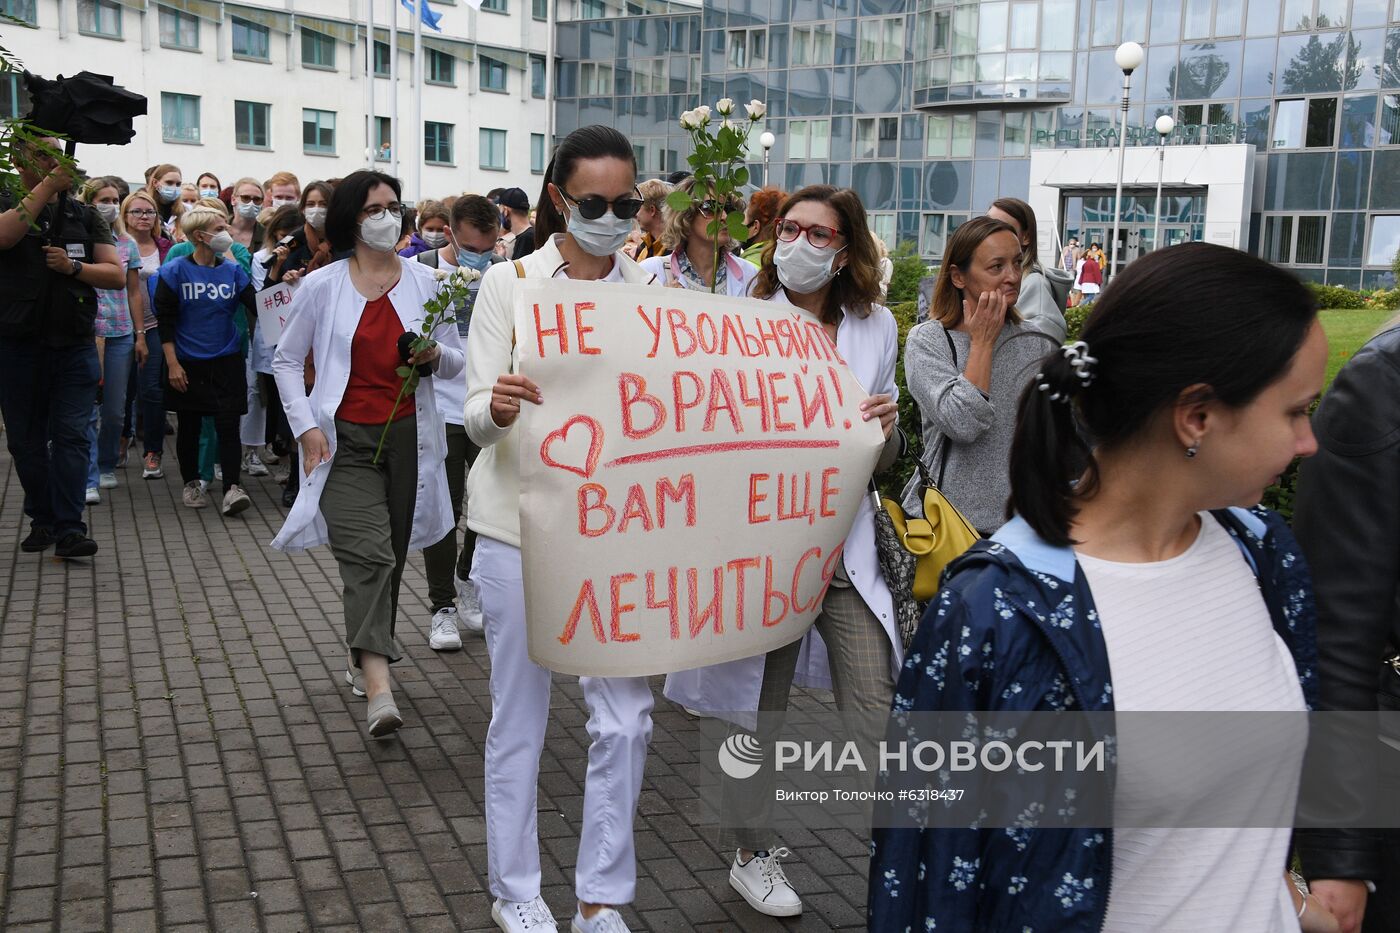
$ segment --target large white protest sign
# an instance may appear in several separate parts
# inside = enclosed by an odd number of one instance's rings
[[[255,298],[257,323],[256,328],[265,349],[270,353],[274,353],[287,317],[291,310],[293,290],[287,283],[279,283],[257,291]]]
[[[799,638],[814,621],[884,440],[878,421],[863,421],[858,406],[867,397],[817,320],[792,306],[677,289],[554,280],[521,282],[516,328],[521,372],[540,385],[543,405],[526,404],[519,422],[522,544],[530,657],[551,670],[578,675],[629,676],[660,674],[763,653]]]

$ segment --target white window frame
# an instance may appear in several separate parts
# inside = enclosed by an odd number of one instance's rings
[[[1260,244],[1260,255],[1267,260],[1281,266],[1309,268],[1322,268],[1328,263],[1331,231],[1331,212],[1296,212],[1278,211],[1261,213]],[[1316,218],[1321,220],[1323,225],[1323,234],[1319,260],[1315,262],[1297,262],[1298,243],[1302,225],[1300,221],[1305,218]],[[1292,219],[1285,259],[1279,260],[1271,258],[1265,245],[1265,238],[1268,232],[1270,220]]]
[[[1324,151],[1335,149],[1343,116],[1343,97],[1335,92],[1315,95],[1291,95],[1274,98],[1270,118],[1269,151],[1286,151],[1293,152]],[[1325,146],[1307,146],[1307,129],[1310,112],[1313,100],[1333,100],[1336,106],[1332,138]],[[1298,146],[1280,146],[1276,144],[1276,137],[1280,104],[1299,102],[1304,103],[1304,110],[1302,126],[1302,144]]]
[[[792,25],[789,42],[789,67],[832,67],[834,63],[834,50],[836,31],[835,21],[815,21]],[[795,61],[798,45],[797,34],[803,34],[807,37],[805,41],[809,59],[805,61]],[[820,46],[817,37],[823,37]]]
[[[891,253],[895,251],[897,245],[898,227],[898,213],[893,211],[885,212],[869,212],[867,215],[870,229],[873,234],[884,242],[886,247]],[[882,235],[881,228],[888,228],[888,236]]]
[[[925,127],[925,158],[944,159],[971,159],[975,152],[976,113],[936,113],[927,115]],[[934,138],[933,127],[937,121],[946,121],[947,131],[947,145],[938,153],[931,149]],[[965,152],[955,152],[955,142],[960,139],[965,139],[967,144]],[[964,130],[963,135],[959,135],[959,129]]]
[[[816,118],[790,119],[788,123],[789,161],[826,161],[830,159],[831,145],[831,118]],[[824,126],[826,143],[824,152],[818,154],[813,151],[811,143],[813,136],[811,129],[819,125]],[[799,150],[797,140],[799,139],[798,126],[801,126],[801,146]]]
[[[941,260],[945,251],[947,240],[951,232],[949,228],[950,219],[956,219],[956,224],[952,229],[968,220],[970,215],[966,212],[950,211],[927,211],[920,214],[919,237],[919,256],[924,259]],[[928,241],[928,220],[933,217],[942,217],[943,221],[942,243],[934,250]]]
[[[1400,226],[1400,212],[1383,212],[1368,214],[1365,244],[1366,249],[1363,255],[1363,267],[1370,269],[1390,269],[1394,260],[1394,253],[1389,257],[1384,257],[1382,262],[1376,263],[1370,262],[1370,254],[1373,247],[1376,221],[1383,219],[1394,219],[1397,225]],[[1400,5],[1400,0],[1396,2]]]
[[[612,64],[604,62],[594,62],[589,61],[579,63],[579,97],[590,97],[613,96],[614,90],[614,69]]]
[[[904,61],[906,45],[905,40],[906,18],[904,14],[890,16],[861,18],[858,22],[857,47],[857,63],[863,64]],[[891,36],[891,31],[897,27],[897,36]],[[873,38],[866,35],[871,31],[875,32]]]
[[[726,29],[726,62],[729,69],[742,70],[767,67],[769,56],[768,33],[767,27]]]
[[[880,114],[878,115],[861,115],[854,118],[853,125],[853,157],[857,162],[868,159],[893,160],[899,159],[901,124],[902,114]],[[894,122],[893,152],[888,155],[880,155],[880,147],[883,141],[880,133],[886,120]],[[862,144],[861,135],[861,126],[866,123],[871,124],[874,132],[873,141],[874,150],[867,153],[859,148]]]
[[[665,58],[648,58],[632,59],[629,64],[632,80],[632,95],[652,95],[669,93],[669,61]]]

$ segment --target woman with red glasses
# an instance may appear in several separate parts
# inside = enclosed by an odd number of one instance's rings
[[[878,738],[902,660],[902,646],[891,596],[879,569],[873,509],[868,498],[863,500],[817,619],[807,636],[761,656],[670,675],[665,696],[691,709],[713,712],[783,713],[794,681],[833,689],[839,711],[869,713],[869,739]],[[863,205],[854,191],[816,184],[793,193],[782,203],[775,226],[776,240],[765,249],[751,295],[798,308],[819,320],[860,383],[873,393],[862,405],[865,420],[879,419],[888,442],[875,470],[885,470],[896,461],[904,444],[896,428],[898,329],[891,311],[879,304],[880,267]],[[802,912],[801,900],[785,876],[778,858],[791,853],[776,846],[768,821],[774,789],[754,784],[772,778],[772,770],[764,769],[740,786],[725,784],[721,843],[736,848],[729,882],[756,911],[771,916],[793,916]],[[760,740],[771,741],[774,716],[767,716],[758,731]]]
[[[708,229],[721,213],[743,215],[745,209],[743,201],[734,196],[721,206],[715,199],[707,199],[680,212],[665,208],[662,240],[663,254],[642,261],[640,266],[667,286],[715,292],[732,296],[746,296],[758,273],[758,267],[738,255],[737,246],[731,239],[723,216],[719,216],[717,234],[712,235]],[[677,190],[692,192],[695,182],[693,178],[681,182]]]

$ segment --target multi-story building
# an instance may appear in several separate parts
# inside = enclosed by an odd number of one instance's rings
[[[575,19],[558,25],[557,133],[588,123],[613,123],[633,136],[644,172],[655,175],[683,167],[688,144],[676,121],[682,111],[725,96],[768,103],[767,129],[777,135],[767,175],[786,190],[819,181],[853,187],[869,208],[875,230],[890,243],[913,241],[926,258],[939,256],[948,232],[1003,194],[1029,199],[1042,221],[1041,250],[1052,249],[1071,233],[1110,243],[1122,80],[1113,52],[1124,41],[1142,43],[1146,60],[1131,74],[1120,248],[1127,260],[1160,241],[1210,240],[1253,250],[1309,279],[1357,287],[1392,281],[1391,261],[1400,245],[1400,0],[705,0],[703,7],[660,14],[616,16],[595,0],[580,0]],[[1164,113],[1177,124],[1159,163],[1154,122]],[[1157,231],[1156,186],[1160,165],[1165,195]],[[755,178],[765,174],[755,153]]]
[[[514,186],[537,192],[547,159],[550,107],[546,69],[549,29],[546,0],[484,0],[479,11],[460,0],[431,0],[443,32],[423,29],[421,63],[413,60],[412,13],[395,0],[269,0],[4,0],[3,11],[34,28],[6,25],[2,42],[35,72],[49,77],[85,69],[113,75],[117,83],[148,97],[148,116],[137,121],[137,137],[125,147],[82,147],[78,157],[86,170],[140,180],[147,165],[168,162],[179,165],[190,182],[202,171],[213,171],[226,185],[242,175],[263,178],[278,170],[292,170],[303,180],[337,177],[370,165],[370,149],[377,153],[376,168],[395,168],[406,183],[405,198]],[[393,129],[389,14],[398,11],[397,135]],[[18,75],[0,81],[0,112],[8,116],[24,110]],[[367,81],[367,1],[375,3],[374,78]],[[412,171],[419,139],[422,145],[421,180]],[[421,122],[415,126],[414,97],[421,94]],[[372,84],[374,120],[370,123],[367,84]]]

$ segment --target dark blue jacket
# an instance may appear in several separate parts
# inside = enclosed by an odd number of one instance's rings
[[[1019,517],[952,564],[908,651],[894,697],[894,711],[1112,711],[1114,706],[1108,654],[1089,587],[1071,549],[1049,546]],[[1105,917],[1112,861],[1112,829],[933,829],[899,828],[874,831],[869,892],[869,929],[882,933],[945,931],[985,933],[1098,933]],[[1275,629],[1293,656],[1309,709],[1317,698],[1315,613],[1310,578],[1300,550],[1282,517],[1262,509],[1212,512],[1234,538],[1254,570]]]

